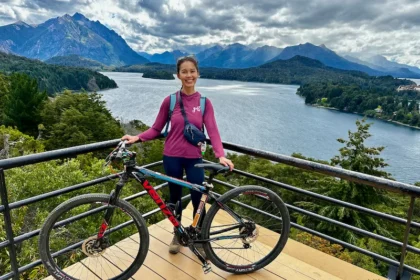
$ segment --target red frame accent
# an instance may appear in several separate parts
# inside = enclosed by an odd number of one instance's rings
[[[104,220],[99,230],[98,234],[97,239],[101,239],[103,237],[106,230],[108,226],[107,222]]]
[[[146,179],[142,183],[144,188],[159,207],[164,214],[171,222],[175,227],[179,227],[180,226],[179,222],[173,214],[172,212],[163,201],[159,195]]]

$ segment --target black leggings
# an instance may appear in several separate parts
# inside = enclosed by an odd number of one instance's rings
[[[192,159],[188,158],[165,156],[164,154],[163,159],[163,164],[166,175],[170,176],[175,178],[182,179],[184,169],[186,174],[188,182],[196,184],[202,185],[204,178],[204,170],[201,168],[195,168],[194,165],[198,163],[203,163],[201,158]],[[182,195],[182,191],[183,187],[169,182],[170,198],[170,203],[176,204],[179,201],[181,201]],[[190,190],[191,198],[194,210],[193,215],[194,216],[199,205],[202,194],[198,191]],[[181,220],[182,211],[182,207],[176,210],[179,215],[179,220]],[[200,227],[202,222],[205,215],[205,208],[201,218]]]

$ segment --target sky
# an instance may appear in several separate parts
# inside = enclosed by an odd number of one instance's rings
[[[91,20],[97,20],[122,36],[134,50],[155,53],[176,49],[180,46],[198,44],[223,44],[239,43],[255,46],[269,45],[282,48],[308,42],[317,45],[324,44],[329,48],[340,54],[358,54],[383,55],[390,60],[420,67],[420,12],[420,0],[312,0],[308,1],[296,0],[142,0],[133,1],[129,0],[0,0],[0,25],[7,25],[20,20],[30,24],[39,24],[49,19],[67,14],[72,15],[77,12],[81,13]]]

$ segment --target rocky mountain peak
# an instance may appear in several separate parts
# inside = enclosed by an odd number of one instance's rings
[[[75,20],[88,20],[83,14],[77,12],[71,17]]]

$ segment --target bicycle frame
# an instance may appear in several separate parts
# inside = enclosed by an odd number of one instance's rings
[[[158,179],[163,180],[167,182],[174,183],[183,187],[200,192],[202,195],[200,203],[195,214],[193,222],[191,226],[194,228],[196,228],[200,221],[202,217],[202,213],[205,206],[208,201],[209,197],[213,198],[217,201],[215,196],[210,193],[210,188],[203,186],[191,183],[175,178],[153,171],[144,168],[138,167],[134,167],[135,172],[132,173],[136,179],[142,184],[145,189],[168,219],[169,219],[176,229],[182,234],[185,230],[181,223],[179,222],[163,201],[159,195],[150,184],[146,179],[145,176],[149,176]],[[222,203],[218,202],[221,207],[232,215],[236,219],[238,223],[242,223],[242,219],[228,207]]]
[[[210,197],[216,200],[219,206],[233,217],[234,217],[238,224],[209,234],[217,234],[233,230],[233,229],[240,228],[244,223],[241,217],[240,217],[226,205],[218,201],[214,195],[210,193],[210,187],[207,187],[191,183],[178,179],[150,170],[141,167],[133,166],[132,167],[126,166],[125,171],[117,184],[116,189],[111,192],[109,203],[112,206],[118,198],[122,188],[128,180],[130,175],[140,182],[150,196],[173,225],[176,230],[180,233],[181,239],[193,252],[200,260],[203,264],[203,268],[208,263],[194,245],[194,243],[205,243],[225,239],[234,239],[246,237],[246,235],[241,235],[223,236],[207,239],[193,240],[180,222],[152,186],[146,178],[146,177],[150,177],[166,181],[167,182],[174,183],[183,187],[200,192],[202,195],[200,203],[191,226],[192,230],[196,230],[197,226],[202,218],[203,210],[209,198]],[[112,217],[113,212],[113,208],[107,208],[104,219],[98,233],[97,238],[98,242],[102,242],[105,232]]]
[[[209,191],[206,187],[191,183],[181,180],[153,171],[142,168],[135,167],[135,172],[132,173],[135,178],[141,183],[150,196],[155,202],[161,210],[165,216],[169,219],[176,229],[182,234],[184,230],[181,224],[176,218],[173,213],[164,202],[156,191],[146,178],[147,176],[159,179],[185,187],[202,193],[202,202],[197,210],[197,216],[198,214],[197,222],[192,226],[195,228],[200,220],[203,207],[204,207],[208,200],[209,195]]]

